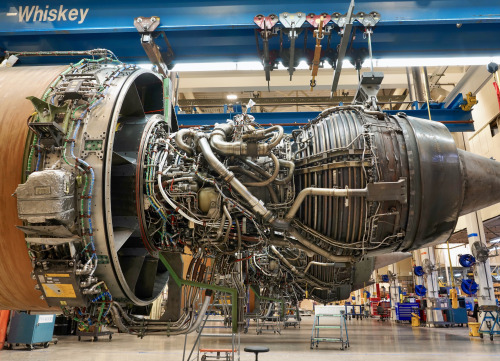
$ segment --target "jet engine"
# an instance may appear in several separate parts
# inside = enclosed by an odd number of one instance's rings
[[[459,216],[500,201],[498,195],[500,168],[497,162],[457,149],[450,132],[442,124],[399,114],[392,116],[359,104],[326,109],[304,127],[287,134],[281,126],[261,127],[251,114],[243,113],[214,125],[176,130],[163,114],[163,82],[156,73],[122,63],[109,56],[83,60],[68,67],[17,67],[0,69],[0,128],[3,177],[0,187],[2,208],[0,243],[2,270],[0,277],[0,308],[46,310],[57,307],[79,318],[82,327],[107,319],[109,313],[124,331],[144,330],[144,324],[132,318],[122,306],[147,307],[168,283],[183,276],[191,288],[183,293],[171,286],[167,306],[179,309],[176,316],[168,309],[168,321],[147,326],[149,331],[167,329],[172,333],[194,330],[193,308],[184,307],[211,298],[200,291],[201,284],[236,289],[239,304],[246,303],[246,286],[251,285],[259,296],[301,299],[307,296],[324,303],[347,298],[351,291],[366,286],[374,269],[406,257],[408,251],[447,241],[453,231]],[[188,271],[182,272],[181,253],[190,255]]]

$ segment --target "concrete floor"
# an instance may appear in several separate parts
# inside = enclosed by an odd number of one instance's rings
[[[467,328],[413,328],[408,324],[398,324],[390,322],[379,322],[374,319],[349,321],[348,326],[351,348],[341,351],[338,344],[320,344],[319,348],[313,350],[309,348],[312,322],[311,317],[305,317],[300,329],[284,329],[280,335],[265,331],[262,335],[256,335],[255,327],[251,326],[249,333],[241,335],[241,361],[254,361],[254,355],[243,352],[244,347],[250,345],[264,345],[270,348],[270,352],[259,356],[259,361],[302,361],[310,359],[315,361],[330,360],[339,357],[343,360],[375,361],[380,360],[430,360],[450,361],[472,358],[476,360],[500,360],[500,336],[492,342],[488,339],[469,338]],[[46,349],[36,349],[30,352],[24,349],[0,351],[0,360],[51,360],[78,361],[83,360],[108,361],[113,360],[128,361],[145,360],[182,361],[184,336],[167,337],[163,336],[148,336],[141,340],[135,336],[123,334],[115,334],[111,342],[104,340],[97,342],[86,341],[78,342],[74,336],[59,337],[59,343]],[[218,338],[204,338],[204,346],[230,348],[230,340]],[[188,336],[188,345],[192,345],[195,336]]]

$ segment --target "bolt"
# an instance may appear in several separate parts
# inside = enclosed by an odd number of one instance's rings
[[[154,18],[153,16],[151,19],[152,22],[155,22],[156,20],[155,16]]]
[[[143,21],[141,17],[140,16],[137,20],[138,23],[141,23]]]
[[[42,295],[41,294],[40,299],[44,300],[46,298]]]
[[[69,262],[69,266],[71,267],[75,264],[73,262]]]
[[[284,13],[283,16],[285,18],[287,18],[287,13]]]
[[[37,283],[34,287],[35,290],[40,290],[40,287]]]

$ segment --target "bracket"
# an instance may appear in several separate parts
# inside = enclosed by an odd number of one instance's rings
[[[58,114],[65,114],[64,120],[61,121],[65,125],[70,115],[67,104],[61,107],[53,105],[38,98],[33,96],[30,96],[26,98],[31,101],[38,114],[40,122],[30,122],[28,125],[31,130],[38,135],[42,144],[45,146],[50,146],[54,144],[58,147],[62,145],[66,129],[65,129],[55,121]]]
[[[105,137],[105,132],[100,136],[95,137],[91,137],[86,131],[83,136],[83,149],[81,153],[81,158],[86,159],[90,153],[94,153],[99,159],[103,159],[104,149],[103,145]]]
[[[358,13],[353,16],[354,20],[356,20],[360,23],[366,28],[370,27],[374,27],[380,20],[380,14],[377,12],[373,11],[368,14],[361,12]]]
[[[360,104],[367,105],[375,108],[372,110],[376,110],[378,108],[377,103],[377,95],[384,77],[384,72],[364,72],[361,76],[357,91],[353,100],[352,104]]]
[[[139,17],[134,19],[134,25],[141,35],[141,43],[150,61],[157,66],[159,73],[164,77],[168,77],[168,71],[174,57],[174,53],[164,31],[158,32],[156,30],[160,23],[160,17],[153,16],[151,17]],[[159,37],[164,39],[167,50],[163,53],[155,41]]]
[[[324,34],[328,34],[326,31],[327,25],[331,20],[331,15],[324,13],[317,15],[311,13],[307,15],[307,22],[312,26],[317,29],[319,26],[320,21],[323,16],[323,28],[324,28],[323,32]]]
[[[402,204],[407,204],[407,185],[406,178],[402,178],[396,182],[382,182],[368,183],[366,187],[368,192],[366,199],[369,201],[398,201]]]

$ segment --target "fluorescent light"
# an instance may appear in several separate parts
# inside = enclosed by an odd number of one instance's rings
[[[253,61],[255,62],[237,62],[236,65],[236,70],[241,71],[252,71],[256,70],[261,71],[264,69],[262,63],[257,61]]]
[[[447,57],[425,58],[416,57],[412,58],[395,58],[373,59],[374,68],[400,68],[418,66],[455,66],[486,65],[491,62],[500,63],[500,53],[499,55],[490,57]],[[177,63],[172,70],[180,72],[235,71],[262,71],[263,67],[262,63],[258,61],[248,61],[246,62],[225,62],[203,63]],[[301,61],[296,68],[298,70],[307,70],[310,68],[305,61]],[[350,69],[354,68],[348,60],[343,60],[343,68]],[[370,60],[365,60],[362,70],[368,70],[370,65]],[[287,69],[279,62],[277,70],[283,70]],[[331,66],[325,62],[324,69],[331,69]]]
[[[239,97],[235,94],[229,94],[225,97],[229,100],[235,100]]]

